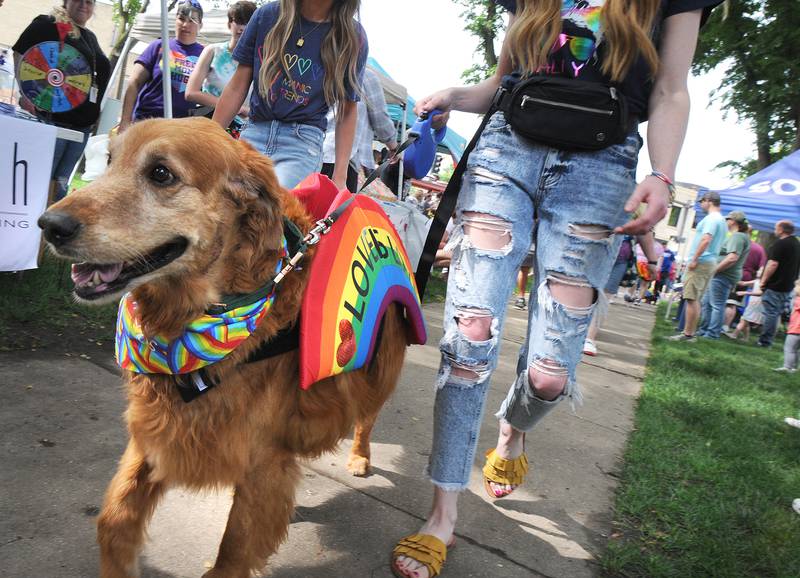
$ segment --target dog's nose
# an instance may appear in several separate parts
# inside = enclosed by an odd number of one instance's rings
[[[55,246],[63,245],[76,237],[81,227],[80,222],[65,213],[46,211],[38,220],[38,226],[43,230],[45,239]]]

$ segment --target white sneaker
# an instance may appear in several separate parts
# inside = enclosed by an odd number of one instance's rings
[[[782,367],[777,367],[779,368],[774,368],[773,371],[778,372],[790,373],[794,373],[798,370],[792,368]]]
[[[784,420],[785,423],[793,427],[798,428],[800,429],[800,420],[790,417],[786,417]]]
[[[800,498],[793,500],[792,505],[793,510],[797,513],[800,514]]]
[[[586,338],[583,347],[583,354],[591,356],[597,356],[597,349],[596,345],[592,339]]]

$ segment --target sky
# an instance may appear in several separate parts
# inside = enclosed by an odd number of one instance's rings
[[[460,73],[470,67],[478,57],[474,52],[478,40],[463,30],[465,24],[460,15],[463,8],[451,0],[362,0],[361,21],[369,37],[370,53],[394,79],[405,86],[413,98],[419,99],[439,89],[462,84]],[[729,176],[727,169],[713,169],[718,164],[727,160],[743,161],[755,155],[754,138],[747,123],[739,120],[733,112],[725,119],[717,104],[709,102],[709,93],[720,84],[721,72],[713,71],[705,76],[689,78],[689,87],[692,104],[688,130],[676,172],[676,180],[718,189],[736,184],[736,179]],[[480,122],[476,114],[454,113],[449,123],[450,127],[469,141]],[[645,143],[640,158],[638,173],[640,179],[651,171]],[[211,0],[200,0],[206,10],[212,6]],[[646,125],[640,125],[640,131],[646,141]],[[156,7],[160,0],[151,0]]]

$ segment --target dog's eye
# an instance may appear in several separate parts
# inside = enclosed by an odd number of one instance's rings
[[[150,176],[151,180],[161,185],[165,185],[169,184],[174,180],[174,176],[168,168],[162,165],[156,165],[151,171]]]

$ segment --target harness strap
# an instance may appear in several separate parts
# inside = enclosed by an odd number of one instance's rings
[[[264,360],[295,350],[299,348],[299,322],[292,326],[281,329],[270,340],[263,343],[256,349],[249,354],[242,364],[249,364]],[[206,393],[215,386],[219,385],[219,381],[211,376],[205,367],[188,374],[177,374],[171,376],[184,402],[188,403]]]

